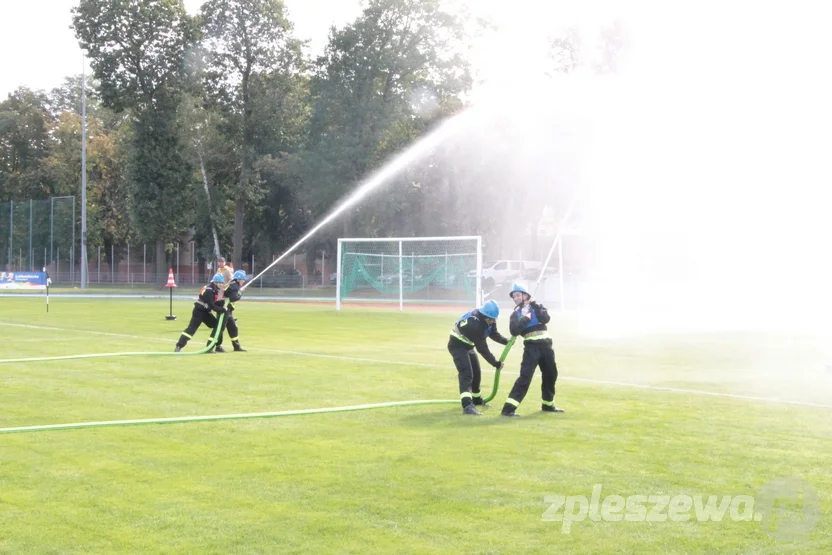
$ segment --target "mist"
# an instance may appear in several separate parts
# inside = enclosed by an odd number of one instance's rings
[[[832,40],[824,28],[823,7],[806,3],[748,8],[714,3],[697,3],[694,10],[653,2],[599,14],[598,25],[618,21],[627,37],[615,72],[600,74],[585,70],[563,74],[553,73],[545,54],[528,46],[548,44],[548,37],[534,36],[518,43],[516,29],[485,51],[518,48],[513,52],[502,51],[456,130],[408,170],[399,187],[413,187],[420,174],[441,172],[445,185],[425,199],[425,220],[434,209],[455,215],[456,228],[436,230],[437,234],[486,234],[486,259],[509,258],[544,260],[556,235],[563,230],[564,249],[579,257],[569,265],[564,298],[542,298],[578,331],[607,339],[662,336],[665,343],[647,343],[660,350],[683,348],[698,352],[695,380],[731,393],[825,401],[832,390],[832,352],[827,345],[832,329],[832,277],[830,207],[832,169],[827,159],[832,143],[832,80],[826,59]],[[627,377],[641,383],[678,386],[680,378],[652,365],[648,348],[636,346],[632,365],[610,360],[577,369],[577,375],[595,378]],[[373,201],[380,210],[402,190],[394,188]],[[595,27],[589,25],[585,51],[592,57]],[[747,335],[732,349],[727,332]],[[574,199],[575,213],[568,223],[562,219]],[[497,301],[508,303],[498,290]]]

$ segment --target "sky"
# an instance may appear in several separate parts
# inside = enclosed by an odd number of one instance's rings
[[[22,85],[47,91],[62,84],[64,77],[80,73],[82,69],[82,52],[71,29],[71,9],[78,4],[78,0],[0,0],[0,51],[4,55],[0,72],[0,99]],[[513,9],[506,12],[503,0],[448,0],[455,3],[468,1],[476,13],[490,15],[509,30],[502,34],[502,40],[479,44],[479,49],[471,54],[478,65],[493,72],[516,66],[517,58],[509,54],[516,51],[531,52],[540,48],[540,38],[557,24],[588,26],[599,20],[600,16],[608,13],[613,0],[551,1],[545,4],[535,0],[516,0],[511,3]],[[361,13],[361,0],[285,0],[297,37],[310,40],[312,52],[321,52],[326,42],[330,25],[343,26]],[[186,9],[191,13],[196,13],[204,0],[185,0]]]
[[[35,89],[49,90],[60,85],[66,76],[82,73],[82,52],[71,28],[71,9],[78,4],[78,0],[0,0],[0,48],[3,58],[0,74],[0,98],[4,98],[22,84]],[[312,48],[322,48],[325,43],[329,27],[333,24],[340,25],[356,17],[360,12],[359,0],[286,0],[285,4],[295,25],[297,36],[312,40]],[[197,12],[203,0],[185,0],[186,9],[191,13]]]

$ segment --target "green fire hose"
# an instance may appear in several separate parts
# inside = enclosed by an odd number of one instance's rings
[[[484,403],[490,402],[496,395],[498,389],[501,370],[496,368],[495,375],[491,394],[486,398],[482,399]],[[517,337],[518,336],[512,336],[507,343],[504,348],[500,356],[499,361],[503,364],[514,343]]]

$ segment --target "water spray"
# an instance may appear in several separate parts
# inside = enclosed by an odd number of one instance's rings
[[[576,192],[573,196],[556,235],[546,259],[543,265],[539,276],[532,290],[532,298],[535,295],[542,280],[552,256],[555,248],[560,240],[564,229],[568,222],[576,202],[578,196]],[[495,372],[494,380],[491,394],[487,397],[483,399],[484,404],[490,401],[496,396],[498,389],[501,369],[497,368]],[[518,336],[512,336],[504,348],[499,359],[500,364],[504,363]],[[563,303],[563,299],[561,297],[561,307]]]
[[[369,178],[342,204],[334,210],[293,245],[264,269],[241,287],[241,291],[244,290],[274,266],[279,263],[322,228],[365,197],[403,169],[420,158],[425,153],[442,143],[464,116],[472,110],[470,108],[446,120],[436,128],[399,155]]]

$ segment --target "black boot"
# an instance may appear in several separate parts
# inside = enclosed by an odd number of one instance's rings
[[[463,414],[468,415],[480,415],[483,413],[481,413],[475,408],[473,404],[468,404],[463,406]]]
[[[551,412],[560,413],[564,412],[564,410],[553,405],[541,405],[541,410],[545,412]]]
[[[247,350],[241,347],[239,341],[234,341],[233,343],[232,341],[233,349],[236,352],[247,352]]]
[[[178,344],[175,348],[175,352],[177,352],[177,353],[181,351],[182,347],[181,348]]]
[[[224,353],[228,352],[221,346],[223,345],[216,345],[215,349],[214,349],[216,353]]]
[[[515,406],[509,403],[505,403],[502,409],[501,414],[502,416],[515,417],[519,416],[515,411]]]

